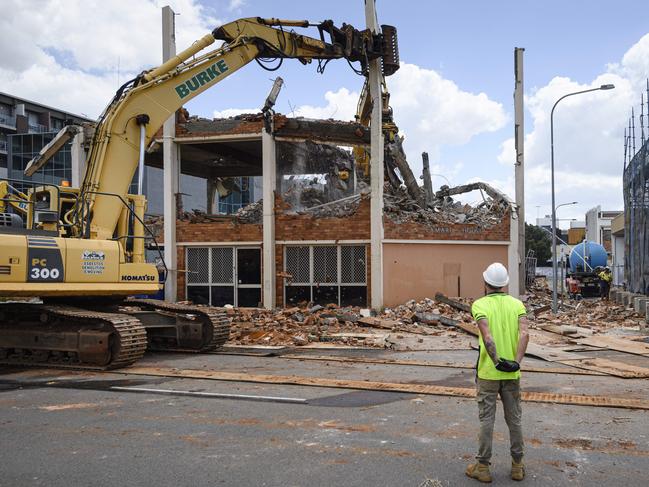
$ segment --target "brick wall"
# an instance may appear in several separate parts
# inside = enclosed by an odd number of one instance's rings
[[[276,240],[354,240],[370,238],[370,199],[362,199],[356,212],[352,215],[341,218],[315,218],[309,215],[302,215],[290,214],[285,211],[282,200],[276,198]]]
[[[207,223],[191,223],[187,221],[178,220],[176,229],[178,242],[220,242],[261,241],[263,238],[262,224],[247,224],[239,223],[232,219],[228,218]]]
[[[510,241],[510,219],[508,213],[500,223],[486,229],[481,228],[474,224],[442,224],[431,226],[411,222],[403,223],[396,223],[384,216],[384,231],[385,239],[414,240],[466,240],[489,241]]]

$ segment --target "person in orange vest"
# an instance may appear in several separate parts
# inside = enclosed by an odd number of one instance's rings
[[[512,457],[511,478],[515,480],[524,480],[525,470],[523,463],[523,452],[524,446],[521,416],[520,364],[523,360],[529,339],[526,309],[521,301],[503,291],[510,281],[507,270],[502,263],[493,263],[483,273],[485,296],[475,301],[472,306],[471,311],[479,329],[479,356],[476,379],[480,426],[478,453],[476,457],[477,462],[467,466],[466,475],[482,482],[491,482],[490,462],[492,454],[493,431],[496,411],[497,399],[499,395],[503,405],[505,420],[509,428],[510,442],[510,452]]]

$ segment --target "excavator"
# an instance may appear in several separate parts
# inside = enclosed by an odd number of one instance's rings
[[[0,363],[84,369],[111,369],[134,364],[147,349],[202,352],[216,349],[228,339],[229,322],[218,308],[174,304],[132,297],[159,292],[167,272],[160,278],[157,266],[145,260],[146,241],[154,238],[144,223],[145,196],[127,193],[137,169],[143,165],[145,150],[161,126],[184,104],[254,60],[267,69],[273,60],[296,59],[305,65],[317,60],[319,73],[330,60],[341,59],[360,64],[359,74],[367,74],[369,61],[380,59],[384,75],[390,75],[399,68],[395,27],[385,26],[379,34],[344,24],[337,28],[331,20],[319,23],[251,17],[224,24],[156,68],[143,72],[120,87],[98,120],[90,146],[84,177],[80,189],[40,183],[25,189],[26,181],[7,180],[0,195],[0,312]],[[320,38],[295,33],[295,28],[316,27]],[[199,53],[217,41],[223,41],[219,47],[204,54]],[[32,164],[25,170],[28,175],[42,167],[41,163]],[[8,213],[7,208],[18,205],[22,211]]]

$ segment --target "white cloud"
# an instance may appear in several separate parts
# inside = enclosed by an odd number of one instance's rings
[[[3,4],[3,10],[12,14],[0,17],[0,45],[4,54],[0,71],[0,85],[3,91],[79,113],[84,112],[94,117],[98,115],[117,88],[117,66],[119,62],[121,72],[120,81],[124,82],[141,70],[161,63],[161,7],[168,4],[179,14],[175,18],[178,50],[182,50],[217,26],[220,22],[195,0],[142,0],[127,4],[120,0],[87,0],[83,2],[72,2],[61,0],[40,1],[6,0]]]
[[[260,108],[239,109],[237,108],[231,108],[225,109],[220,111],[216,110],[213,113],[213,118],[217,119],[234,117],[239,115],[246,114],[255,114],[260,112]]]
[[[561,216],[582,219],[588,209],[598,205],[613,210],[622,208],[622,194],[623,134],[631,106],[638,103],[642,84],[639,72],[649,73],[646,60],[637,53],[641,51],[649,54],[649,36],[645,36],[627,52],[620,64],[610,65],[605,73],[598,75],[590,83],[580,83],[565,77],[555,77],[547,85],[534,90],[525,97],[525,106],[531,116],[531,123],[525,136],[526,216],[527,221],[534,221],[538,212],[541,216],[551,213],[550,126],[550,115],[553,105],[565,94],[598,87],[604,84],[614,83],[616,89],[609,91],[598,91],[567,97],[557,104],[554,113],[555,201],[557,205],[572,201],[579,201],[577,206],[560,209]],[[498,161],[511,167],[515,158],[513,137],[502,142]]]
[[[327,91],[324,96],[327,103],[325,106],[318,106],[304,105],[295,109],[292,116],[319,119],[354,120],[357,105],[359,98],[359,94],[344,87],[335,92],[331,91]]]
[[[464,91],[454,82],[444,78],[434,70],[426,69],[413,64],[402,63],[400,70],[387,79],[395,120],[400,130],[405,136],[404,146],[411,167],[416,176],[422,173],[421,152],[428,152],[434,172],[440,172],[448,177],[457,175],[459,171],[457,164],[450,164],[439,160],[440,149],[444,146],[454,146],[463,145],[479,134],[497,131],[507,123],[508,117],[502,105],[492,100],[484,93],[477,94]]]
[[[238,10],[246,4],[246,0],[230,0],[228,7],[228,10],[231,11]]]

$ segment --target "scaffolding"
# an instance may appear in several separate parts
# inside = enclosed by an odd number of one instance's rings
[[[649,79],[647,85],[646,94],[641,95],[640,126],[640,149],[636,152],[636,134],[635,113],[633,109],[624,137],[624,168],[623,185],[625,220],[625,278],[627,290],[636,293],[649,294],[649,142],[646,138],[645,126],[649,118]]]

